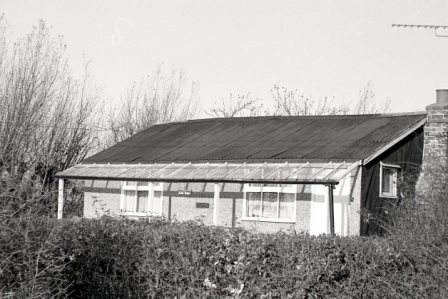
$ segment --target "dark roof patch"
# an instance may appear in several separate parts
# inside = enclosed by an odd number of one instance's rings
[[[308,161],[356,161],[365,159],[400,136],[406,131],[424,121],[427,113],[408,113],[404,114],[320,116],[286,117],[277,116],[271,117],[223,118],[196,120],[156,125],[145,130],[118,144],[86,159],[83,163],[135,163],[229,161],[263,162],[268,161],[289,161],[293,162]]]

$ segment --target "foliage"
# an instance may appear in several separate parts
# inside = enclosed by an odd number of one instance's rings
[[[216,227],[209,227],[193,222],[169,223],[159,219],[151,221],[137,221],[104,217],[96,220],[80,219],[58,221],[40,219],[3,221],[0,233],[0,281],[2,296],[13,293],[17,296],[36,297],[46,293],[56,297],[91,298],[95,297],[146,298],[174,297],[181,298],[215,297],[252,298],[375,297],[405,298],[410,297],[446,297],[448,293],[447,281],[448,245],[447,239],[436,243],[413,243],[391,238],[345,238],[325,236],[313,237],[295,233],[257,234],[239,229],[227,229]]]
[[[53,220],[46,218],[39,217],[29,218],[18,218],[2,217],[0,225],[0,297],[5,298],[35,298],[66,297],[70,281],[63,274],[65,268],[70,262],[70,257],[62,250],[60,237],[63,233],[60,225]]]

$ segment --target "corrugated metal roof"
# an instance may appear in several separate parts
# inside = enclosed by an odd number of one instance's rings
[[[274,162],[327,161],[340,162],[344,161],[351,162],[362,160],[370,156],[425,120],[427,113],[410,113],[404,114],[325,116],[228,118],[206,119],[164,124],[153,126],[112,147],[86,159],[83,163],[161,163],[174,162],[178,163],[193,162]]]

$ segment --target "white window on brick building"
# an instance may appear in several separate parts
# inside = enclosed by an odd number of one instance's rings
[[[397,191],[398,187],[397,181],[398,179],[398,174],[399,166],[395,165],[388,164],[381,162],[380,165],[380,176],[379,193],[381,197],[396,198],[398,193]]]
[[[245,184],[244,189],[244,196],[243,219],[250,220],[266,221],[289,222],[295,222],[296,204],[297,185],[263,184]]]
[[[123,183],[121,197],[120,208],[122,215],[145,216],[162,216],[162,211],[163,187],[162,183],[154,182],[143,182],[127,181]]]

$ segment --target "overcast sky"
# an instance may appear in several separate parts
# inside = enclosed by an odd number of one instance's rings
[[[419,111],[435,101],[435,89],[448,88],[448,38],[437,38],[431,30],[391,28],[391,23],[448,25],[448,0],[350,1],[242,1],[214,1],[210,0],[172,1],[35,1],[0,0],[0,12],[4,13],[8,22],[10,35],[18,36],[29,32],[38,19],[43,19],[52,29],[52,33],[64,35],[73,68],[79,71],[84,57],[89,60],[97,83],[103,90],[105,96],[118,98],[131,83],[154,70],[161,64],[183,69],[190,80],[199,81],[201,100],[207,108],[232,93],[250,93],[254,96],[270,100],[270,90],[275,82],[296,89],[315,98],[329,96],[341,103],[354,103],[358,97],[359,90],[370,80],[379,99],[390,98],[392,112]]]

